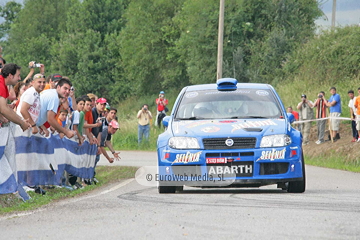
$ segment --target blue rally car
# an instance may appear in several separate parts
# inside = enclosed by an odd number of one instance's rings
[[[236,79],[228,78],[218,79],[216,84],[193,85],[183,88],[176,100],[171,115],[164,118],[163,123],[167,128],[165,132],[159,135],[157,143],[158,161],[158,172],[157,177],[159,193],[174,193],[182,190],[184,185],[204,188],[215,187],[258,187],[277,183],[277,187],[292,193],[301,193],[305,191],[305,167],[303,155],[301,134],[290,125],[294,120],[293,114],[287,114],[280,98],[273,87],[267,84],[243,83],[237,83]]]

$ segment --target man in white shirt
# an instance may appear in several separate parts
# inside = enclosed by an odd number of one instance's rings
[[[59,125],[55,117],[57,113],[58,108],[60,104],[60,98],[66,98],[69,96],[72,83],[67,79],[62,78],[57,84],[55,89],[50,89],[46,90],[41,93],[40,98],[41,108],[39,117],[36,123],[37,126],[41,126],[47,121],[57,132],[62,133],[69,138],[71,138],[74,136],[74,132]]]
[[[32,128],[32,134],[36,134],[40,131],[36,125],[40,112],[41,107],[40,102],[40,95],[39,93],[44,89],[46,81],[44,75],[40,74],[36,74],[33,78],[32,83],[31,81],[32,87],[28,88],[21,96],[19,105],[17,109],[17,114],[25,119],[27,119],[30,124],[31,124]],[[46,130],[47,132],[46,128],[43,128],[44,132]]]

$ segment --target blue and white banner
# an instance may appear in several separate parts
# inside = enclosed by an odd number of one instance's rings
[[[95,160],[97,148],[97,145],[91,145],[86,141],[80,146],[75,139],[62,138],[57,134],[46,138],[39,134],[32,135],[31,130],[23,132],[18,125],[15,132],[16,154],[16,158],[18,182],[22,185],[32,186],[37,185],[61,185],[61,179],[65,170],[72,175],[83,178],[92,178],[94,173]]]
[[[15,148],[15,144],[12,132],[10,126],[6,127],[0,127],[0,194],[4,194],[16,192],[18,187],[16,176],[16,171],[15,154],[14,156]]]
[[[57,163],[58,170],[56,172],[58,182],[62,175],[64,170],[73,175],[79,177],[87,179],[93,178],[94,174],[95,163],[95,159],[97,151],[97,145],[90,145],[89,141],[85,141],[80,147],[75,138],[67,139],[69,138],[62,138],[58,135],[54,135],[51,137],[51,141],[54,145],[54,158]]]

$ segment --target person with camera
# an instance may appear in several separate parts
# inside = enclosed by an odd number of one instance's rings
[[[155,102],[157,106],[157,113],[155,121],[155,126],[161,126],[161,120],[166,116],[168,101],[165,97],[165,95],[164,91],[160,91],[159,98],[156,99]]]
[[[301,130],[303,137],[303,145],[307,145],[309,142],[309,138],[311,125],[311,121],[308,120],[312,120],[314,115],[313,113],[313,109],[314,105],[312,101],[308,100],[305,94],[302,94],[301,97],[302,101],[297,105],[297,109],[299,110],[299,115],[300,121],[307,121],[305,122],[300,124],[301,126]]]
[[[340,117],[342,111],[341,108],[341,99],[340,95],[336,93],[336,88],[331,86],[330,90],[331,96],[326,105],[329,107],[330,111],[330,129],[332,133],[331,137],[333,141],[334,142],[340,139],[339,131],[340,121],[339,119],[335,119]]]
[[[324,91],[320,91],[316,100],[314,104],[314,107],[316,107],[316,119],[326,118],[327,101],[325,97],[325,93]],[[319,144],[320,144],[324,142],[325,129],[326,123],[326,119],[322,119],[324,120],[318,120],[317,122],[318,140],[314,143]]]
[[[152,115],[150,111],[148,109],[148,105],[146,104],[144,104],[141,109],[142,110],[139,110],[137,114],[138,122],[138,144],[141,144],[143,137],[144,137],[147,142],[149,138],[150,128],[150,119],[152,119]]]

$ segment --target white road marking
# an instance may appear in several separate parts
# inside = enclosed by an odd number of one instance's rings
[[[97,194],[93,194],[88,196],[80,197],[70,200],[62,201],[58,203],[55,204],[58,205],[66,205],[88,199],[96,197],[109,193],[118,189],[124,186],[125,186],[135,180],[134,178],[130,178],[132,179],[128,179],[109,189],[101,192]],[[24,212],[18,213],[13,214],[1,217],[0,216],[0,221],[17,217],[21,217],[31,215],[35,213],[41,212],[47,209],[47,205],[44,206],[44,207],[31,211]]]

